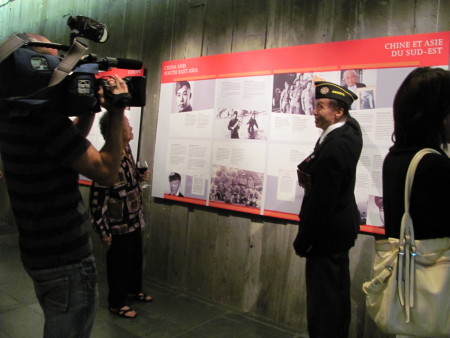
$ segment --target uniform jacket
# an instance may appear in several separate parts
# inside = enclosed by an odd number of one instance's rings
[[[323,256],[348,250],[353,246],[359,229],[360,218],[354,195],[356,168],[362,148],[362,136],[359,124],[355,119],[348,117],[346,123],[341,127],[334,130],[328,134],[320,145],[316,145],[314,152],[298,165],[299,173],[299,184],[305,188],[305,193],[299,215],[300,219],[298,235],[294,242],[294,249],[299,256]]]

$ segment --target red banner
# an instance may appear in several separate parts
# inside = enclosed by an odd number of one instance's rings
[[[183,80],[194,80],[264,75],[284,73],[294,73],[328,71],[344,69],[364,69],[410,67],[416,67],[448,64],[450,32],[433,33],[336,42],[271,49],[216,55],[164,62],[162,66],[161,83],[168,83]]]

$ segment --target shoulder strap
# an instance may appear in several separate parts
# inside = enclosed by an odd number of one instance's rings
[[[26,100],[32,99],[35,97],[39,97],[46,93],[58,84],[62,82],[66,76],[70,74],[84,53],[88,48],[86,44],[82,43],[79,39],[75,38],[66,56],[54,70],[51,78],[47,87],[42,88],[27,96],[6,98],[5,101],[14,102],[20,101],[29,102]],[[0,46],[0,63],[19,48],[31,42],[26,33],[20,33],[11,36],[4,42]]]
[[[77,39],[75,38],[70,48],[68,53],[64,59],[60,63],[57,68],[55,68],[48,86],[54,86],[61,82],[65,77],[71,73],[73,69],[87,49],[86,45]]]
[[[31,41],[28,36],[24,33],[19,33],[11,36],[0,45],[0,63],[16,50],[21,47],[28,44]]]
[[[416,153],[411,161],[407,172],[405,184],[404,195],[404,200],[405,214],[406,212],[409,216],[410,197],[415,174],[418,165],[421,160],[426,154],[430,154],[432,153],[440,155],[439,152],[431,148],[424,148]],[[407,224],[402,223],[401,229],[401,233],[408,233],[408,227],[413,237],[412,239],[414,242],[414,230],[413,226],[412,221]]]
[[[410,197],[415,174],[418,165],[422,158],[427,154],[433,153],[441,155],[438,151],[430,148],[424,148],[416,153],[410,163],[407,171],[404,192],[404,212],[401,223],[399,242],[398,268],[397,272],[398,284],[398,291],[400,303],[405,308],[405,321],[407,324],[410,320],[410,310],[414,305],[415,264],[416,251],[414,229],[412,220],[409,209],[410,205]]]
[[[58,66],[54,71],[51,79],[48,86],[50,87],[56,85],[62,81],[71,72],[82,56],[87,49],[87,46],[79,40],[80,39],[75,38],[72,44],[66,57],[62,60]],[[21,47],[29,44],[31,41],[26,33],[18,33],[11,36],[0,45],[0,63],[4,60],[16,50]]]

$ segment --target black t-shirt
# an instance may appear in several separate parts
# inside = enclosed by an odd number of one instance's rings
[[[423,157],[417,168],[413,183],[410,204],[410,212],[414,226],[416,239],[426,239],[444,237],[450,237],[450,159],[442,151],[442,155],[428,154]],[[401,221],[404,211],[404,188],[407,169],[415,153],[421,149],[400,149],[394,146],[384,160],[383,169],[383,200],[385,219],[386,236],[398,238],[400,230]]]

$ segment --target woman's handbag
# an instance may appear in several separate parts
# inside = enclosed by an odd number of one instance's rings
[[[392,238],[375,241],[375,255],[373,269],[373,280],[363,283],[363,290],[366,295],[366,307],[369,314],[380,329],[386,333],[420,336],[435,336],[450,335],[450,237],[422,240],[415,240],[413,224],[409,211],[409,202],[415,171],[419,162],[424,155],[430,153],[440,153],[432,149],[426,148],[418,152],[411,161],[408,169],[405,186],[405,211],[402,220],[399,240]]]

